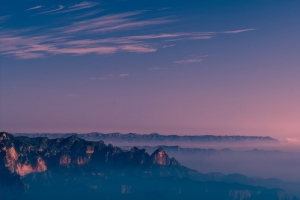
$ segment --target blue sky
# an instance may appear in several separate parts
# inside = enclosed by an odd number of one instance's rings
[[[13,1],[1,0],[0,17],[1,24],[0,41],[1,69],[0,114],[1,130],[11,132],[129,132],[146,133],[157,132],[163,134],[268,135],[280,138],[300,136],[300,83],[299,79],[300,75],[300,27],[299,1],[264,0],[240,1],[215,0],[205,1],[100,1]]]

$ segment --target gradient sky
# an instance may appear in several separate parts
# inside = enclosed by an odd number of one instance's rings
[[[135,0],[83,1],[1,0],[0,17],[0,51],[1,83],[0,90],[0,130],[10,132],[122,132],[151,133],[189,135],[211,134],[222,135],[267,135],[279,138],[300,138],[300,0],[201,0],[187,1]]]

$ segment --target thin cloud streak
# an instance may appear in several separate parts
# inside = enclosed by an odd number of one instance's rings
[[[233,34],[246,32],[255,30],[257,29],[251,28],[247,29],[243,29],[239,30],[227,31],[221,33],[229,34]]]
[[[97,5],[99,3],[85,1],[84,2],[77,4],[74,5],[69,8],[80,9],[84,9],[93,7]]]
[[[65,13],[72,12],[76,11],[90,8],[94,7],[98,5],[98,3],[94,2],[88,2],[86,1],[78,4],[72,5],[74,6],[70,6],[65,10],[59,11],[56,13]]]
[[[124,45],[126,46],[121,46],[120,48],[125,51],[131,52],[142,53],[147,53],[154,52],[158,49],[154,48],[144,45]]]
[[[142,27],[152,25],[156,25],[168,23],[172,21],[173,20],[162,19],[164,18],[157,18],[159,19],[147,20],[136,22],[132,22],[121,24],[116,25],[111,27],[107,27],[95,29],[91,31],[92,33],[108,31],[119,30],[129,29]]]
[[[36,14],[34,15],[50,14],[48,13],[52,14],[67,13],[77,11],[94,7],[98,5],[100,3],[92,2],[88,2],[87,1],[67,7],[62,5],[58,5],[60,6],[56,9],[54,9],[42,12]],[[44,7],[40,5],[32,8],[26,9],[29,10],[33,10],[38,9]]]
[[[66,26],[57,28],[57,31],[61,31],[65,33],[76,33],[84,31],[85,32],[90,32],[91,30],[115,26],[118,24],[121,24],[129,21],[125,18],[129,17],[134,16],[141,13],[142,12],[129,12],[131,13],[126,13],[110,15],[107,15],[91,19],[72,23],[71,25]]]
[[[65,8],[65,6],[61,5],[59,5],[57,9],[50,10],[42,12],[36,14],[34,15],[39,15],[53,13],[61,10]]]
[[[27,11],[39,9],[43,7],[42,5],[40,5],[27,9]]]
[[[143,12],[139,11],[135,11],[137,12],[131,12],[119,14],[101,16],[93,19],[85,20],[79,22],[75,22],[70,25],[63,27],[59,27],[56,31],[61,31],[67,34],[81,33],[86,34],[93,34],[101,32],[114,31],[124,31],[122,30],[141,28],[152,25],[156,25],[168,23],[172,21],[172,20],[165,18],[160,18],[144,20],[137,21],[134,17],[141,14]]]

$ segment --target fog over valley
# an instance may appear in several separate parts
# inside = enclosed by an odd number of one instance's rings
[[[43,137],[53,138],[68,137],[75,135],[90,141],[97,141],[102,140],[107,144],[111,144],[129,150],[133,147],[138,147],[146,150],[150,153],[154,152],[157,148],[162,147],[171,156],[176,158],[181,164],[204,173],[215,172],[220,172],[226,174],[232,174],[237,173],[246,175],[255,178],[278,178],[285,181],[296,182],[300,182],[300,147],[297,141],[281,141],[275,138],[255,136],[212,136],[214,135],[192,136],[164,135],[155,133],[147,134],[142,134],[130,133],[126,134],[116,133],[109,133],[107,134],[94,132],[85,134],[63,133],[40,133],[32,134],[21,133],[13,134],[16,136]]]

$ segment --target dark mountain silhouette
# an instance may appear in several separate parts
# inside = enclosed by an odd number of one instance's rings
[[[94,142],[84,140],[75,136],[64,138],[51,139],[44,137],[32,138],[24,137],[15,137],[9,133],[0,132],[1,188],[1,199],[79,199],[83,198],[96,199],[178,199],[220,199],[274,199],[287,200],[292,198],[283,189],[269,189],[259,186],[253,186],[236,183],[226,183],[215,180],[220,174],[205,175],[183,166],[174,158],[170,158],[163,149],[159,148],[150,155],[145,150],[134,147],[129,150],[125,150],[111,145],[106,145],[101,141]],[[215,177],[210,179],[207,177]]]

